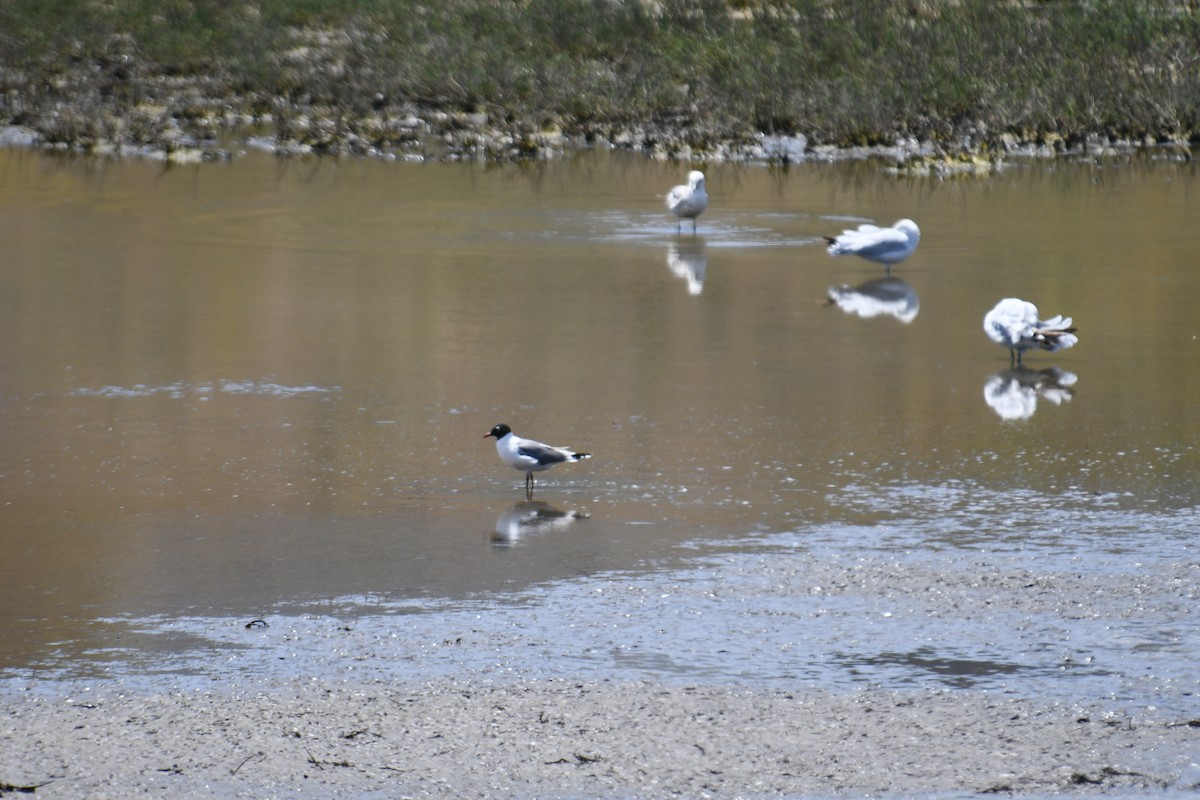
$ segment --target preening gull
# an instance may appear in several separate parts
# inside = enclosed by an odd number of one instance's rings
[[[681,225],[682,219],[687,218],[691,219],[693,223],[693,233],[696,229],[696,218],[705,211],[708,203],[708,198],[705,187],[705,177],[702,172],[693,170],[688,174],[688,184],[673,187],[666,196],[666,206],[670,212],[677,216],[677,231]]]
[[[546,470],[560,463],[578,461],[592,457],[590,453],[577,453],[565,447],[556,447],[515,435],[507,424],[498,424],[482,438],[494,437],[496,441],[496,449],[502,461],[509,466],[526,473],[526,498],[532,499],[534,484],[533,473]]]
[[[864,224],[855,229],[847,229],[835,237],[824,237],[828,246],[827,251],[832,255],[855,255],[871,261],[884,264],[889,273],[891,266],[908,258],[915,251],[920,239],[920,229],[911,219],[901,219],[890,227],[881,227],[871,224]]]
[[[1076,329],[1071,318],[1059,315],[1046,320],[1039,320],[1038,309],[1033,303],[1016,298],[1005,298],[984,316],[983,329],[991,340],[1010,350],[1010,363],[1021,364],[1023,351],[1038,348],[1052,352],[1071,347],[1077,343]]]

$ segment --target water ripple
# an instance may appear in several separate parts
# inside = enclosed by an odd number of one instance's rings
[[[311,384],[292,386],[266,381],[244,380],[222,380],[215,382],[194,383],[183,381],[160,385],[146,384],[135,384],[127,386],[109,385],[97,388],[79,388],[67,393],[73,397],[95,397],[115,399],[130,398],[140,398],[163,395],[176,399],[195,396],[205,399],[215,393],[268,396],[288,398],[300,395],[326,395],[339,393],[342,389],[338,386],[326,387]]]

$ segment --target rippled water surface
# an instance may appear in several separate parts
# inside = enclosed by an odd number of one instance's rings
[[[995,177],[946,180],[892,177],[874,163],[707,167],[710,207],[694,236],[663,211],[660,197],[687,169],[605,152],[525,167],[243,158],[171,171],[153,163],[82,161],[0,150],[0,546],[0,676],[21,680],[134,674],[223,675],[232,670],[342,674],[350,666],[391,676],[490,671],[845,686],[863,683],[1000,687],[1196,706],[1200,576],[1200,358],[1199,181],[1193,165],[1153,158],[1015,164]],[[1021,371],[981,331],[983,313],[1012,294],[1075,318],[1081,343],[1057,354],[1030,353]],[[865,221],[886,223],[913,217],[923,229],[918,253],[893,270],[825,252],[819,237]],[[483,434],[500,421],[529,436],[596,454],[540,476],[534,504]]]

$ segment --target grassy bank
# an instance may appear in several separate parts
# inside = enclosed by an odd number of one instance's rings
[[[1089,136],[1136,141],[1196,141],[1200,135],[1200,12],[1180,1],[1004,2],[989,0],[778,0],[774,2],[585,0],[263,0],[253,3],[202,0],[10,0],[0,5],[0,122],[28,127],[45,143],[87,148],[113,143],[160,147],[260,127],[281,145],[331,152],[441,148],[451,154],[508,157],[539,154],[575,137],[671,152],[706,152],[752,142],[757,133],[804,134],[811,143],[844,146],[892,142],[898,134],[947,146],[976,148],[1018,141],[1064,146]]]

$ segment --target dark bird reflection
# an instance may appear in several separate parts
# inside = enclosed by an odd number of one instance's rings
[[[1064,371],[1054,367],[1036,370],[1025,367],[1018,367],[993,374],[986,381],[983,388],[985,401],[997,415],[1006,420],[1029,419],[1036,412],[1039,399],[1044,399],[1058,406],[1072,399],[1077,376],[1073,373]]]
[[[707,265],[706,245],[703,239],[673,241],[668,244],[667,265],[674,275],[686,281],[688,293],[692,295],[699,295],[702,291]]]
[[[496,521],[495,530],[491,537],[491,541],[498,546],[508,546],[518,544],[526,535],[551,531],[569,527],[574,521],[589,518],[585,512],[560,510],[543,501],[523,501],[515,504],[500,514]]]
[[[829,287],[827,305],[836,305],[845,312],[864,318],[871,318],[879,316],[891,316],[906,324],[914,320],[919,311],[919,297],[911,285],[900,277],[888,276],[867,281],[855,287]]]

